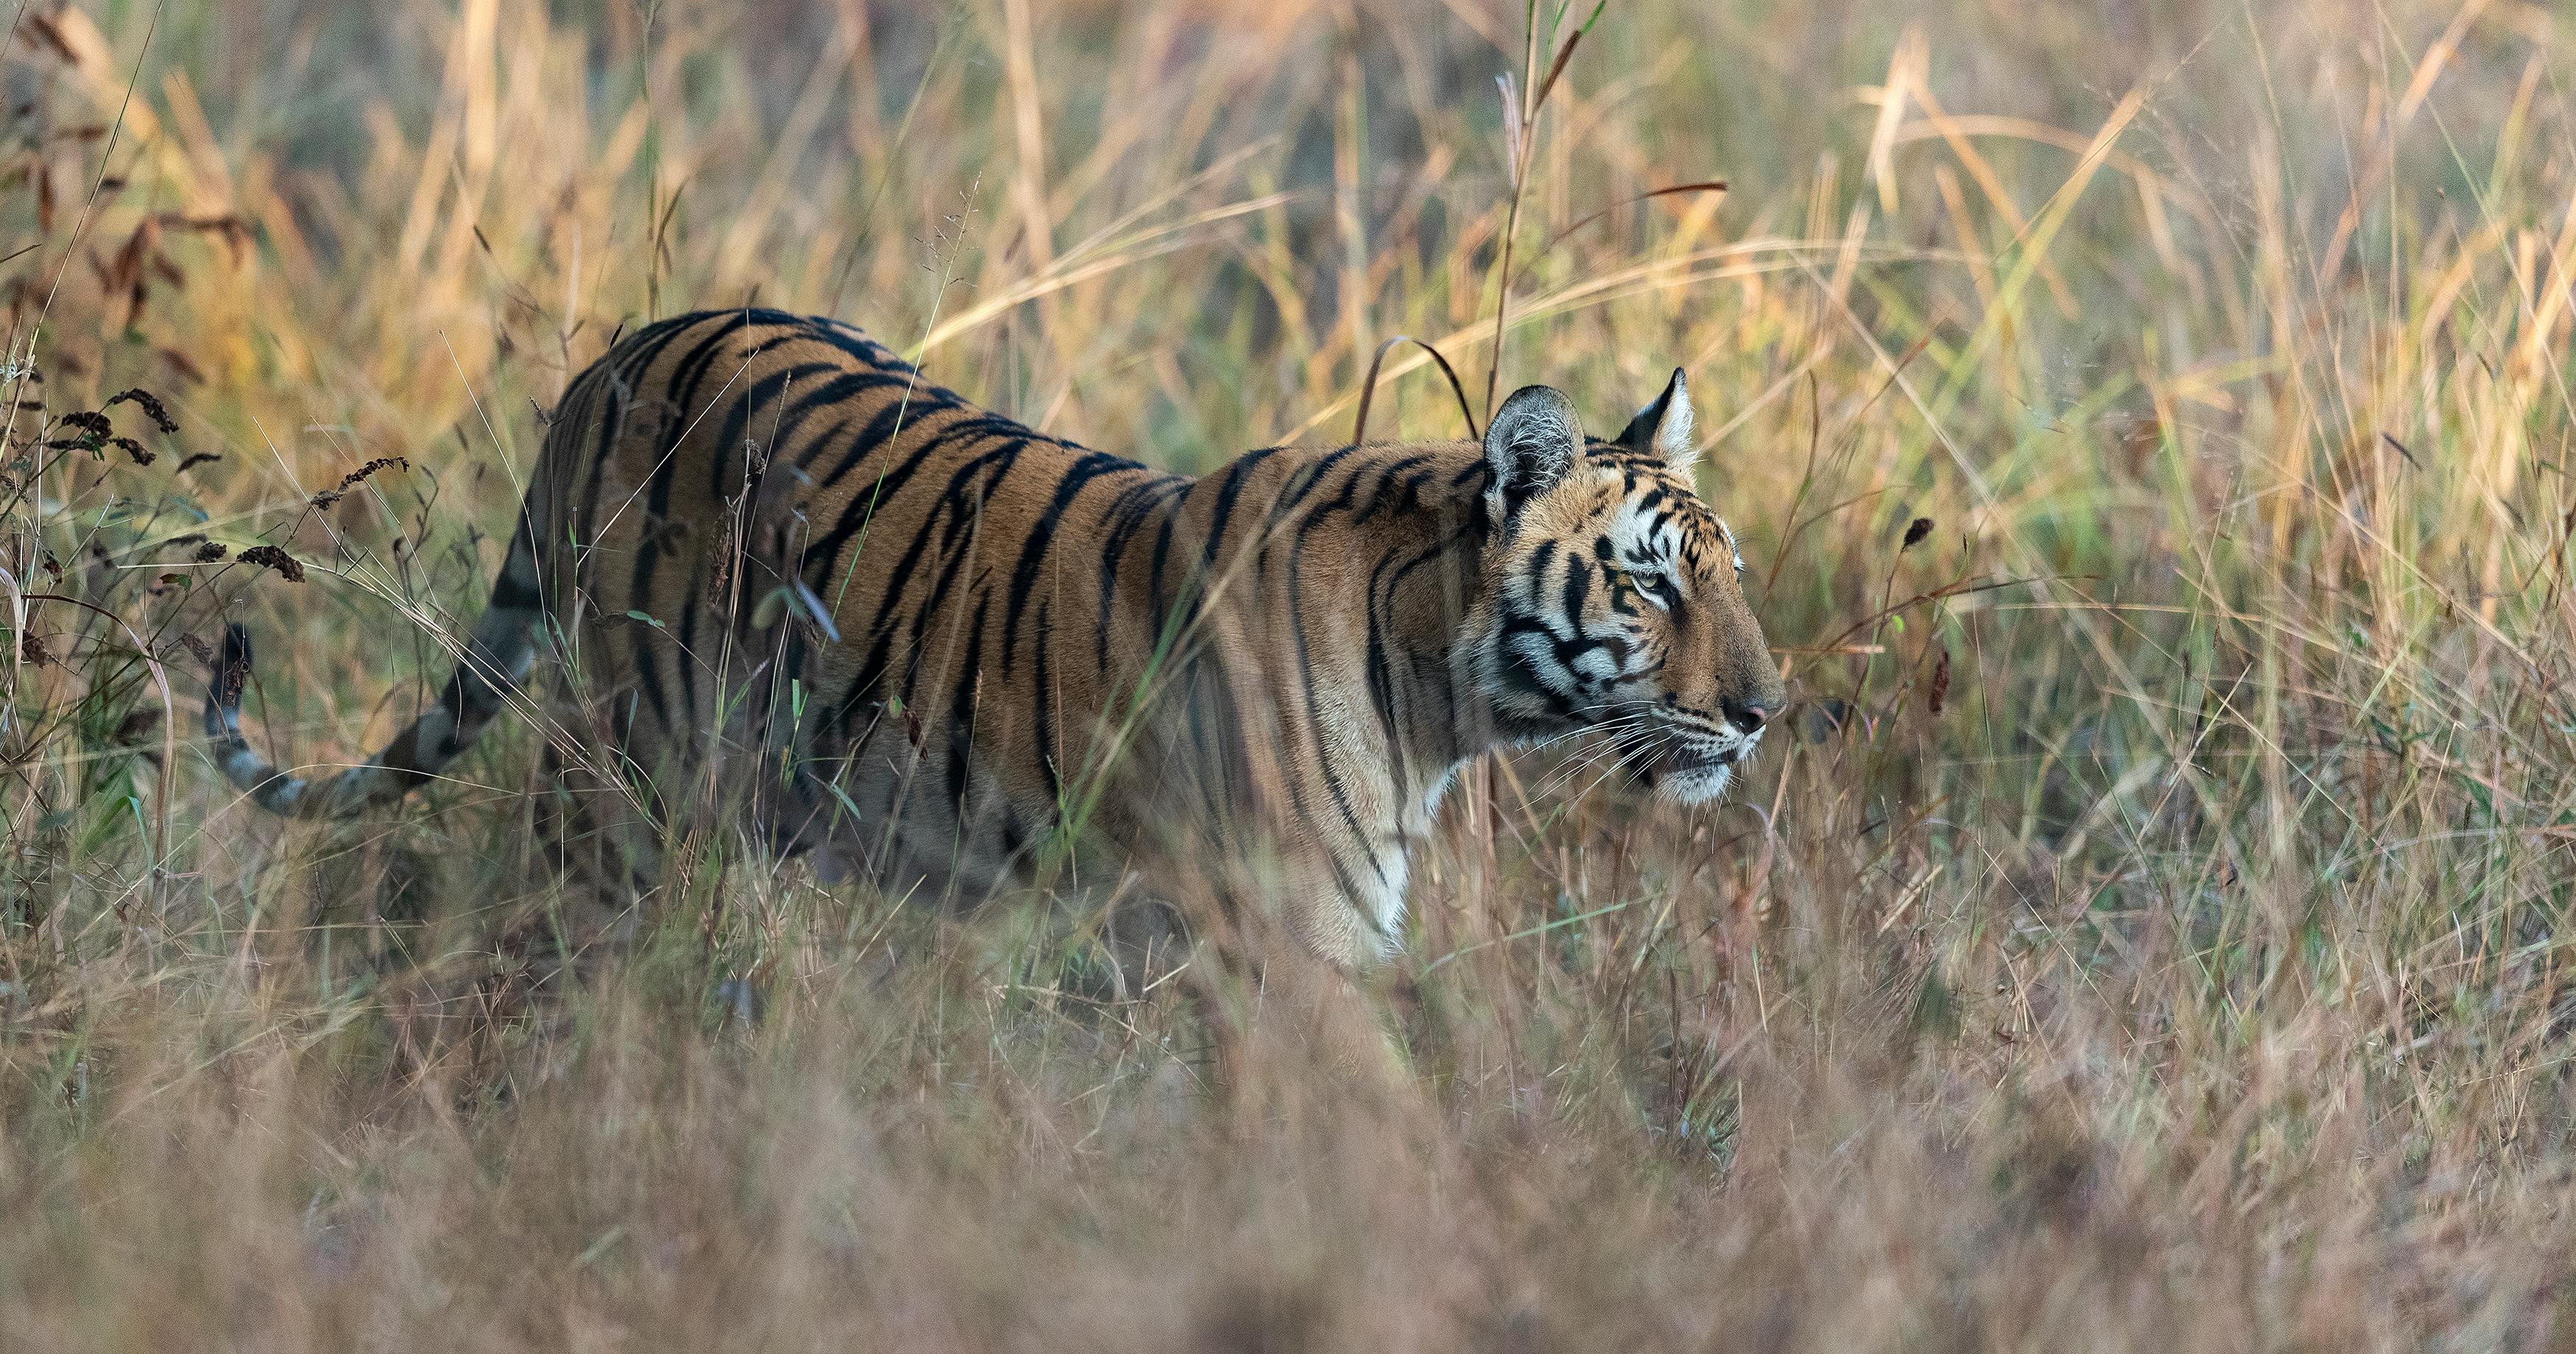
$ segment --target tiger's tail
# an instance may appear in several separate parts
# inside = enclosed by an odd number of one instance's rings
[[[240,624],[228,624],[223,648],[212,673],[204,720],[213,756],[229,781],[263,810],[292,818],[346,818],[392,801],[442,772],[482,734],[532,665],[544,608],[531,521],[525,516],[488,603],[440,697],[366,763],[316,780],[282,772],[248,744],[239,728],[241,695],[252,667],[249,633]]]

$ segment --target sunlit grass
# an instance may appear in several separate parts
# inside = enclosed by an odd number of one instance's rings
[[[2569,333],[2576,324],[2576,31],[2537,4],[1927,6],[1898,19],[1745,6],[1611,5],[1522,123],[1577,10],[1533,45],[1517,5],[398,3],[370,7],[102,4],[35,12],[5,57],[13,106],[0,195],[12,419],[0,490],[0,1200],[0,1331],[27,1348],[849,1344],[884,1348],[2549,1347],[2576,1328],[2576,924]],[[1557,383],[1605,431],[1687,365],[1707,442],[1703,487],[1745,539],[1757,605],[1801,704],[1733,804],[1692,814],[1621,801],[1590,768],[1542,754],[1471,775],[1417,881],[1408,949],[1377,984],[1422,1090],[1390,1105],[1275,1047],[1252,1100],[1208,1096],[1186,1011],[1116,1000],[1079,910],[1018,901],[959,918],[823,887],[704,823],[679,836],[673,882],[622,947],[568,976],[533,958],[566,904],[529,831],[550,800],[537,746],[585,747],[575,714],[531,706],[406,810],[342,833],[281,829],[236,800],[188,738],[222,617],[262,636],[252,735],[287,765],[354,761],[410,718],[482,602],[549,408],[578,368],[654,314],[756,301],[860,322],[947,384],[1052,431],[1191,471],[1274,441],[1348,437],[1371,355],[1397,333],[1439,346],[1483,417],[1485,379]],[[1368,418],[1372,435],[1457,436],[1457,402],[1419,348],[1396,348]],[[241,562],[266,544],[306,576]]]

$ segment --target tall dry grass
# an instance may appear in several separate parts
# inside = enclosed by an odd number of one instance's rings
[[[9,440],[1,485],[0,1341],[14,1348],[1899,1348],[2542,1349],[2576,1342],[2576,920],[2569,338],[2576,259],[2576,25],[2530,3],[1613,4],[1536,105],[1557,42],[1507,3],[588,3],[162,4],[30,4],[2,61]],[[958,388],[1055,431],[1189,469],[1277,440],[1345,436],[1369,355],[1394,333],[1433,339],[1474,378],[1553,381],[1606,422],[1686,364],[1709,443],[1705,488],[1738,528],[1801,710],[1733,805],[1688,815],[1624,803],[1577,763],[1506,761],[1460,798],[1380,998],[1414,1057],[1419,1101],[1385,1104],[1276,1048],[1257,1115],[1202,1096],[1174,1012],[1105,1000],[1081,921],[1032,902],[952,918],[822,889],[720,833],[697,838],[644,936],[576,979],[527,960],[556,885],[525,843],[545,793],[523,721],[406,811],[340,835],[281,831],[237,802],[186,737],[203,670],[185,641],[246,617],[265,639],[256,735],[292,764],[352,759],[409,717],[486,588],[546,406],[621,326],[750,299],[863,322]],[[1400,349],[1371,427],[1450,436],[1447,385]]]

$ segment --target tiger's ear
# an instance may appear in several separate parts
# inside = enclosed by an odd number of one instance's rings
[[[1638,412],[1616,439],[1617,443],[1633,451],[1657,454],[1675,471],[1687,472],[1696,462],[1697,450],[1693,436],[1693,420],[1685,374],[1677,367],[1661,395]]]
[[[1584,444],[1580,423],[1570,399],[1551,387],[1532,385],[1515,391],[1494,415],[1482,441],[1489,472],[1487,495],[1488,512],[1497,526],[1513,518],[1527,501],[1561,482]]]

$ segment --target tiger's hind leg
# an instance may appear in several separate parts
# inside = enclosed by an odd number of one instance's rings
[[[1401,1117],[1428,1107],[1401,1041],[1363,967],[1335,961],[1292,933],[1275,908],[1238,904],[1187,908],[1188,931],[1173,979],[1199,1035],[1208,1082],[1239,1123],[1263,1122],[1322,1088],[1337,1102],[1367,1104],[1372,1111]],[[1219,891],[1218,897],[1242,899],[1245,892]],[[1276,893],[1262,889],[1249,896],[1268,900]]]
[[[1118,1022],[1167,1058],[1155,1077],[1159,1097],[1192,1101],[1259,1118],[1275,1100],[1278,1043],[1273,970],[1229,910],[1209,905],[1204,891],[1167,877],[1140,891],[1133,875],[1104,906],[1098,938],[1103,970],[1092,987],[1094,999],[1122,1012]]]
[[[542,754],[529,808],[532,820],[526,846],[533,874],[545,882],[535,903],[505,921],[499,938],[502,955],[524,967],[539,986],[558,985],[566,968],[587,966],[623,948],[637,934],[662,884],[661,852],[633,791],[619,778],[601,775],[549,744]]]

